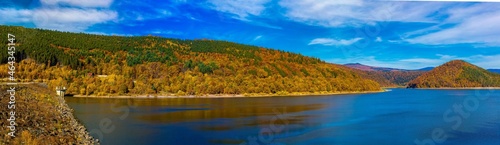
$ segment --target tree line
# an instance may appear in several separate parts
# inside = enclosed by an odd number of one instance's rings
[[[69,86],[68,93],[88,95],[139,94],[165,94],[188,95],[261,93],[269,94],[303,92],[313,93],[318,92],[373,91],[380,90],[380,85],[372,80],[364,78],[354,71],[333,64],[329,64],[317,59],[293,53],[224,41],[204,40],[186,40],[146,36],[134,37],[112,36],[63,32],[7,26],[0,26],[0,33],[16,33],[19,55],[20,65],[18,73],[18,77],[27,81],[38,81],[47,82],[52,87],[59,85]],[[0,54],[0,59],[3,64],[6,60],[4,54]],[[1,69],[0,75],[4,77],[7,69]]]

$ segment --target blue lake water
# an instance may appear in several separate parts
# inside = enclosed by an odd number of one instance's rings
[[[120,99],[86,98],[66,98],[66,102],[75,110],[75,116],[84,124],[94,137],[98,137],[102,144],[118,144],[122,145],[131,144],[169,144],[176,145],[191,144],[195,145],[214,144],[245,144],[249,145],[264,144],[333,145],[386,144],[384,145],[414,144],[425,143],[429,144],[450,145],[462,144],[471,145],[500,145],[500,90],[430,90],[408,89],[391,89],[391,91],[380,93],[320,96],[246,98],[215,98],[209,99],[187,98],[163,99]]]

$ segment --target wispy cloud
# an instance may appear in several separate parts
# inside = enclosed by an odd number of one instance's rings
[[[113,2],[113,0],[40,0],[40,2],[44,5],[55,6],[62,5],[66,6],[85,7],[101,7],[108,8]]]
[[[440,65],[449,61],[458,59],[467,61],[473,64],[477,65],[486,69],[495,68],[500,68],[500,59],[500,55],[475,55],[463,57],[460,57],[451,55],[447,55],[437,54],[438,58],[418,58],[406,59],[398,60],[401,62],[409,63],[404,65],[412,64],[422,66],[436,66]]]
[[[252,25],[269,28],[274,29],[282,29],[282,27],[270,24],[264,21],[260,20],[254,20],[253,18],[275,19],[271,17],[263,16],[268,7],[266,5],[273,1],[271,0],[254,0],[250,1],[246,0],[208,0],[208,7],[216,11],[221,12],[221,16],[225,16],[245,22]]]
[[[500,55],[475,55],[465,59],[473,63],[484,68],[493,69],[500,69]]]
[[[32,10],[24,9],[20,10],[11,8],[6,8],[4,9],[0,9],[0,15],[3,17],[0,17],[0,24],[17,23],[24,23],[31,22],[32,20],[33,11]]]
[[[449,61],[457,59],[468,60],[470,60],[464,57],[459,57],[451,55],[436,54],[435,56],[438,58],[417,58],[403,59],[396,61],[402,65],[407,66],[419,66],[416,68],[412,68],[415,69],[426,67],[434,67],[445,63]]]
[[[87,27],[94,24],[111,20],[115,19],[117,17],[117,13],[113,11],[105,10],[87,9],[89,10],[71,8],[49,9],[38,9],[34,11],[34,16],[36,19],[34,20],[35,24],[42,26],[40,27],[48,28],[71,27]]]
[[[409,39],[408,38],[408,42],[413,43],[417,43],[433,45],[438,45],[455,44],[466,43],[486,45],[491,45],[500,46],[500,39],[497,37],[500,36],[500,30],[498,24],[500,21],[500,5],[495,5],[484,3],[469,6],[463,6],[451,8],[447,11],[449,17],[442,22],[446,24],[451,24],[455,26],[449,28],[443,29],[429,33],[430,32],[425,33],[422,35]]]
[[[100,23],[113,20],[117,18],[117,13],[113,11],[107,10],[88,9],[68,8],[63,8],[53,9],[43,8],[41,9],[37,9],[33,11],[34,15],[33,16],[33,22],[36,26],[40,28],[61,30],[64,31],[82,31],[86,30],[90,26]]]
[[[260,35],[258,36],[257,36],[252,40],[255,41],[256,41],[262,38],[264,36]]]
[[[83,1],[61,0],[40,0],[41,5],[32,9],[22,9],[6,8],[0,9],[0,14],[7,17],[0,18],[0,24],[25,23],[29,23],[34,24],[37,28],[51,29],[63,31],[82,32],[86,30],[89,27],[93,25],[110,21],[116,20],[118,16],[117,12],[114,11],[107,8],[112,4],[113,0],[95,0]]]
[[[149,1],[121,1],[118,5],[129,8],[134,8],[125,10],[123,8],[118,11],[120,15],[120,22],[124,23],[128,23],[131,21],[139,21],[141,22],[151,20],[155,20],[164,19],[172,17],[185,17],[189,19],[196,19],[190,15],[190,13],[181,14],[178,9],[179,5],[182,5],[186,2],[178,0],[179,1],[171,1],[163,3],[156,3]]]
[[[307,45],[314,45],[318,44],[328,46],[333,46],[346,45],[350,45],[357,42],[358,41],[362,39],[363,38],[355,38],[347,40],[343,39],[338,40],[329,38],[317,38],[313,40]]]
[[[377,22],[386,21],[411,22],[421,22],[434,23],[437,21],[430,16],[445,5],[442,3],[423,3],[399,2],[388,2],[360,0],[338,1],[310,0],[283,0],[278,3],[286,10],[285,16],[295,21],[316,25],[330,27],[336,27],[357,26],[369,24],[373,24]]]
[[[155,30],[149,32],[153,34],[166,35],[180,35],[184,34],[183,32],[170,30],[162,30],[159,29]]]
[[[209,0],[208,2],[211,8],[221,12],[228,13],[233,15],[233,18],[245,20],[250,16],[258,16],[267,8],[263,5],[271,1],[269,0],[250,0],[252,1],[244,0]]]
[[[351,23],[355,23],[356,19],[355,18],[359,14],[354,12],[355,7],[359,7],[363,5],[363,1],[359,0],[339,1],[308,0],[283,0],[279,2],[280,6],[286,9],[285,16],[295,21],[309,23],[309,24],[325,26],[338,26],[347,24]]]
[[[356,62],[361,63],[366,65],[382,67],[396,68],[413,70],[422,68],[427,67],[435,67],[445,63],[449,61],[459,59],[467,61],[473,64],[481,67],[487,69],[495,69],[500,68],[500,55],[476,55],[461,57],[450,55],[437,54],[435,57],[423,58],[413,58],[394,60],[385,60],[377,59],[376,56],[368,56],[340,59],[338,58],[327,60],[329,62],[341,64],[352,63]]]
[[[384,67],[392,68],[407,69],[411,70],[414,69],[419,69],[424,67],[433,66],[431,65],[422,65],[414,64],[407,62],[398,61],[390,60],[381,60],[375,56],[364,56],[362,57],[356,57],[341,59],[342,58],[327,59],[326,61],[328,62],[340,64],[355,63],[359,63],[371,66]]]
[[[500,0],[380,0],[383,1],[393,1],[410,2],[500,2]]]
[[[127,20],[144,21],[148,20],[161,19],[166,18],[173,15],[172,12],[169,11],[164,9],[149,9],[152,11],[147,12],[141,11],[143,12],[135,11],[130,11],[126,13],[122,16],[122,20]]]

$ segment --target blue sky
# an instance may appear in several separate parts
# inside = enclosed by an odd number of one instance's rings
[[[108,35],[141,36],[149,34],[159,36],[186,39],[200,39],[204,38],[230,41],[299,53],[319,58],[328,62],[340,64],[359,62],[368,65],[409,69],[416,69],[431,66],[436,66],[453,59],[462,59],[485,68],[500,68],[500,3],[492,2],[409,1],[345,0],[185,0],[85,0],[3,0],[0,4],[0,24],[59,30],[63,31],[80,32]]]

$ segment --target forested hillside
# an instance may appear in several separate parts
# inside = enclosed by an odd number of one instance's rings
[[[405,86],[412,80],[426,72],[424,71],[373,71],[353,70],[358,73],[361,77],[370,79],[375,81],[381,85],[383,87],[398,87]]]
[[[357,69],[365,71],[381,71],[385,72],[394,71],[404,71],[406,70],[393,68],[381,67],[371,66],[358,63],[347,63],[349,64],[345,64],[343,65],[348,67]]]
[[[350,64],[344,64],[344,66],[354,69],[356,69],[354,71],[358,73],[362,77],[366,78],[371,79],[377,82],[383,87],[395,87],[406,86],[408,82],[409,82],[414,79],[426,72],[427,71],[413,70],[407,70],[390,68],[378,67],[369,66],[357,63],[352,63]]]
[[[454,60],[437,67],[430,71],[411,81],[408,85],[409,88],[437,88],[450,87],[454,88],[461,87],[500,87],[500,75],[488,71],[484,69],[466,62],[462,60]]]
[[[311,93],[323,93],[373,91],[381,90],[379,84],[371,80],[363,78],[358,74],[351,70],[338,65],[325,63],[316,58],[312,58],[292,53],[223,41],[205,40],[184,40],[164,38],[152,36],[134,37],[110,36],[71,33],[9,26],[0,26],[0,35],[5,36],[10,33],[16,36],[16,57],[19,62],[15,76],[23,81],[30,81],[47,82],[51,88],[61,85],[67,87],[70,94],[93,95],[161,94],[192,95],[221,94],[251,94],[255,93],[272,94],[284,94],[300,92]],[[8,53],[0,53],[0,59],[2,63],[0,70],[0,77],[4,78],[8,77],[6,64]],[[3,39],[4,44],[9,43],[7,39]]]

